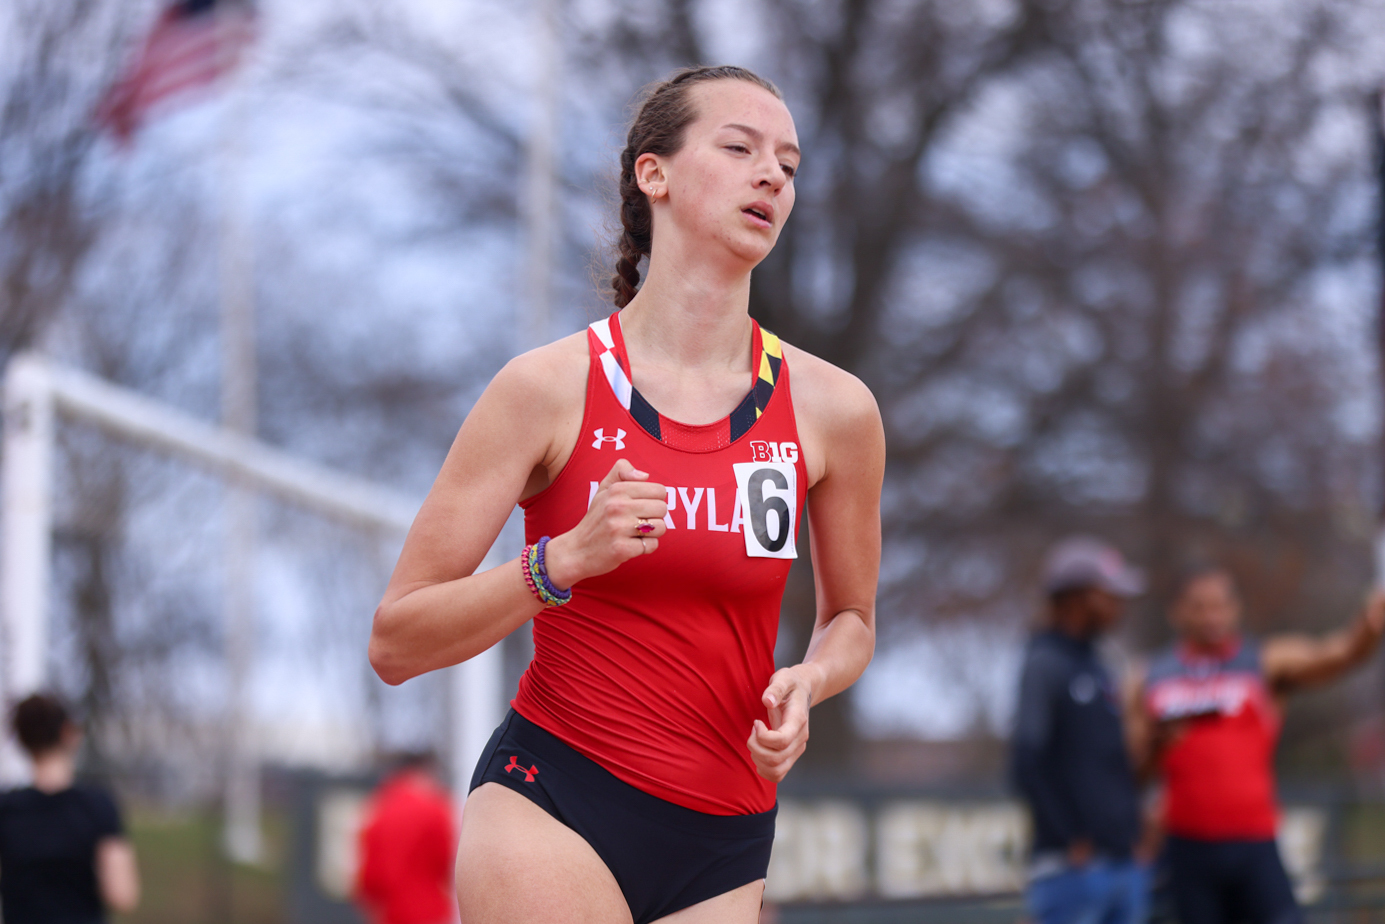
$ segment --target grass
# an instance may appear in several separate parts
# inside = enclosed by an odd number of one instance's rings
[[[288,831],[285,818],[271,814],[264,819],[268,859],[263,867],[240,866],[225,860],[220,849],[220,819],[208,812],[137,809],[127,815],[128,829],[137,853],[142,883],[142,900],[135,912],[115,918],[121,924],[283,924],[287,921],[285,858]]]
[[[1352,862],[1376,865],[1385,865],[1385,804],[1367,803],[1349,807],[1342,820],[1342,850],[1345,857]]]

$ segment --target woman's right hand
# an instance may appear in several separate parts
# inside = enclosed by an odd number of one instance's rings
[[[549,579],[559,590],[565,590],[581,580],[609,572],[629,559],[654,552],[658,546],[658,538],[666,532],[667,494],[665,486],[649,481],[649,474],[638,470],[627,460],[620,459],[600,483],[586,514],[575,528],[548,541],[545,552],[545,564]]]

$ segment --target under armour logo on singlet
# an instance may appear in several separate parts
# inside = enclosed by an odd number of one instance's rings
[[[532,765],[527,769],[519,765],[517,755],[512,755],[510,762],[504,769],[507,774],[513,770],[518,770],[525,774],[525,782],[533,782],[539,771],[536,765]]]
[[[593,433],[595,438],[592,444],[592,449],[601,449],[604,443],[614,443],[616,451],[625,449],[624,437],[627,435],[625,430],[617,428],[615,436],[606,436],[604,432],[604,428],[597,428]]]

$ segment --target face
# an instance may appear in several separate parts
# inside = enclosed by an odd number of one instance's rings
[[[1093,634],[1103,634],[1114,628],[1119,622],[1124,612],[1125,602],[1122,598],[1099,588],[1091,588],[1085,592],[1084,599],[1090,626]]]
[[[1239,627],[1240,613],[1240,602],[1230,575],[1218,572],[1197,577],[1186,586],[1174,606],[1172,614],[1173,625],[1180,635],[1196,644],[1213,645],[1222,643],[1233,637]]]
[[[80,748],[83,741],[83,731],[76,723],[68,722],[62,727],[58,742],[49,748],[37,753],[31,753],[30,757],[35,760],[44,759],[56,756],[69,759],[75,757]]]
[[[697,116],[685,131],[683,147],[669,158],[645,153],[636,163],[636,175],[653,205],[655,250],[670,244],[681,253],[704,247],[748,270],[770,253],[792,209],[795,197],[793,180],[800,158],[794,122],[783,102],[759,86],[740,80],[718,80],[695,85],[689,92]]]

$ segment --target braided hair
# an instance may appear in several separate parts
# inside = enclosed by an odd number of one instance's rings
[[[615,273],[611,280],[615,307],[622,308],[633,299],[640,285],[639,261],[651,254],[653,223],[651,205],[635,174],[635,162],[646,153],[670,157],[682,148],[686,128],[697,117],[688,93],[694,84],[715,80],[732,79],[754,83],[782,100],[782,95],[774,84],[746,69],[734,66],[682,68],[667,79],[647,88],[627,136],[627,143],[620,159],[619,197],[622,231],[616,245]]]

